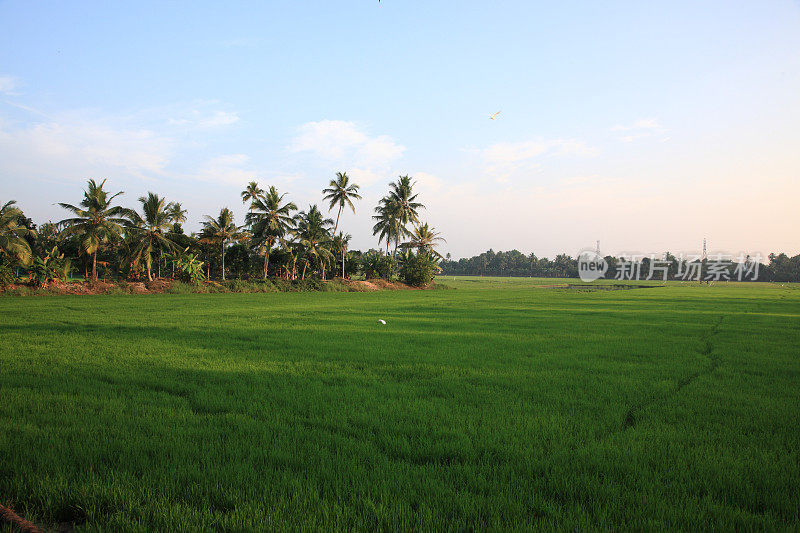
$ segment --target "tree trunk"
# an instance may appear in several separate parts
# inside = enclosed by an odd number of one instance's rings
[[[305,275],[308,264],[308,260],[306,260],[304,264],[304,269],[303,267],[302,275],[301,279],[303,280],[305,279]]]
[[[225,242],[223,239],[222,244],[222,281],[225,281]]]
[[[334,230],[333,233],[334,237],[336,234],[336,232],[338,228],[338,224],[339,220],[342,210],[343,206],[340,205],[340,208],[338,212]]]
[[[345,276],[345,254],[346,252],[343,247],[342,252],[342,277],[344,280]]]
[[[268,276],[269,253],[269,248],[267,248],[265,252],[264,270],[263,275],[263,279],[266,280]]]
[[[93,253],[92,275],[92,281],[96,282],[97,280],[96,259],[97,251],[96,249]]]

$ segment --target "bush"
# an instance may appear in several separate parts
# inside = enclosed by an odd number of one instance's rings
[[[422,251],[416,254],[409,254],[404,260],[400,269],[400,279],[408,285],[418,287],[425,286],[432,282],[438,270],[437,260],[430,254]]]
[[[390,280],[397,270],[397,260],[390,255],[385,255],[372,249],[362,256],[362,269],[367,279],[374,278],[382,278]]]
[[[14,272],[11,268],[5,265],[0,265],[0,287],[4,287],[11,284],[15,281],[15,277]]]

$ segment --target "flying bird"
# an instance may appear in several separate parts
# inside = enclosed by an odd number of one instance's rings
[[[491,120],[495,120],[496,118],[500,113],[500,111],[497,112],[493,114],[489,117]]]

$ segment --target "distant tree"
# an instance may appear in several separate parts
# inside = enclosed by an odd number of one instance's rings
[[[221,248],[221,276],[223,281],[225,281],[225,253],[227,245],[231,240],[240,239],[242,236],[240,229],[234,222],[234,213],[227,207],[221,209],[219,214],[216,218],[206,215],[201,234],[201,237],[208,242],[216,243]]]
[[[81,250],[88,255],[92,255],[92,280],[97,282],[97,253],[101,246],[119,238],[123,232],[123,225],[127,221],[130,211],[122,207],[112,205],[113,199],[124,193],[118,192],[110,195],[103,189],[106,179],[99,183],[89,179],[84,197],[79,206],[65,203],[58,203],[61,207],[73,213],[75,217],[62,220],[59,224],[65,228],[63,232],[65,236],[75,235],[79,237]]]
[[[346,258],[349,241],[351,240],[351,235],[340,232],[339,234],[334,236],[332,242],[331,250],[340,255],[342,267],[342,278],[346,278]]]
[[[409,224],[417,225],[418,221],[418,209],[424,209],[424,205],[417,201],[418,194],[413,194],[413,187],[415,184],[408,175],[400,176],[396,182],[390,183],[390,191],[387,198],[390,203],[395,204],[396,212],[401,226],[405,227]]]
[[[307,211],[303,211],[298,214],[297,226],[295,232],[306,258],[301,279],[305,279],[306,270],[311,259],[315,260],[320,268],[323,280],[325,278],[325,265],[328,260],[332,259],[333,255],[329,249],[331,239],[329,229],[334,221],[324,218],[316,205],[311,205]]]
[[[443,258],[434,248],[441,242],[446,242],[446,240],[440,236],[440,233],[426,223],[416,227],[411,233],[409,241],[402,244],[401,247],[414,249],[430,253],[439,258]]]
[[[285,236],[294,226],[295,220],[291,212],[297,210],[297,206],[291,202],[284,202],[285,194],[280,194],[275,187],[271,186],[266,194],[253,200],[251,207],[251,211],[247,216],[248,223],[251,227],[253,242],[264,249],[264,265],[263,278],[267,278],[269,265],[270,251],[277,241]]]
[[[158,260],[158,276],[160,277],[161,260],[166,253],[171,253],[177,251],[177,246],[167,235],[176,217],[180,215],[180,205],[175,209],[175,204],[166,202],[166,200],[149,191],[148,196],[142,196],[137,200],[141,203],[142,215],[131,209],[128,216],[127,233],[129,233],[132,244],[130,251],[130,261],[135,270],[143,262],[148,280],[153,280],[152,265],[155,256]]]
[[[383,198],[375,209],[376,215],[372,217],[376,222],[373,228],[373,235],[379,235],[379,242],[385,239],[387,243],[387,255],[390,241],[395,241],[395,254],[401,239],[411,234],[407,224],[418,225],[418,210],[424,208],[423,204],[417,201],[417,195],[413,191],[414,182],[407,176],[400,176],[396,182],[390,183],[390,190],[388,195]]]
[[[16,202],[12,200],[7,202],[0,207],[0,255],[2,255],[4,261],[9,258],[13,258],[23,265],[30,265],[32,258],[32,251],[27,238],[37,236],[34,231],[23,226],[19,225],[19,219],[22,215],[22,211],[15,206]]]
[[[355,208],[352,199],[362,199],[358,192],[360,187],[356,184],[351,184],[346,173],[337,172],[336,179],[330,180],[329,187],[323,190],[324,200],[329,201],[329,210],[338,205],[338,212],[333,231],[334,236],[338,228],[339,219],[343,208],[347,204],[355,214]]]
[[[261,189],[256,181],[251,181],[241,193],[242,203],[252,202],[248,210],[248,214],[252,213],[253,207],[253,203],[262,197],[265,191]],[[250,221],[251,220],[247,219],[248,227],[249,228]]]
[[[392,240],[396,241],[400,238],[401,230],[399,220],[396,209],[396,205],[391,203],[385,196],[375,209],[376,214],[372,217],[375,222],[372,229],[373,235],[377,235],[379,244],[384,240],[386,243],[386,254],[389,255],[389,247]]]

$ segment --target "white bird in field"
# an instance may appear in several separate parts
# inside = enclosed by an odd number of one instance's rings
[[[500,113],[500,111],[499,111],[489,116],[490,120],[495,120],[496,118]]]
[[[378,320],[379,323],[384,325],[386,324],[385,320],[381,319]]]

